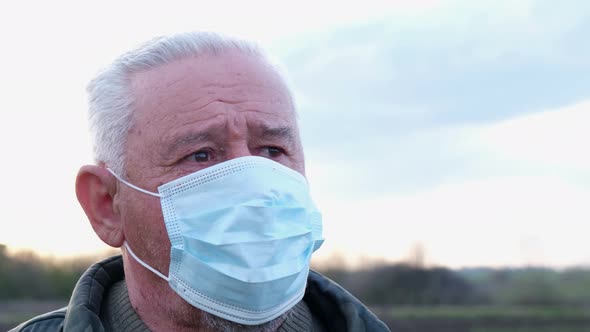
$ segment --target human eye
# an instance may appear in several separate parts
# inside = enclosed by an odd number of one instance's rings
[[[282,148],[274,146],[265,146],[260,149],[260,156],[272,159],[276,159],[281,157],[285,154],[285,150]]]
[[[183,158],[184,161],[202,163],[209,162],[213,160],[214,156],[212,151],[208,149],[203,149],[192,153],[188,155]]]

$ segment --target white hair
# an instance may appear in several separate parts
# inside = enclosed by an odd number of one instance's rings
[[[134,105],[134,98],[130,89],[130,78],[132,74],[144,71],[184,58],[206,54],[218,55],[230,51],[235,51],[245,55],[253,55],[272,66],[283,79],[285,86],[288,86],[282,68],[268,57],[257,44],[249,41],[233,38],[210,32],[190,32],[155,38],[116,59],[112,64],[101,71],[88,85],[89,119],[93,141],[95,162],[105,162],[114,171],[119,174],[123,174],[125,167],[125,145],[127,134],[133,125],[132,116]],[[295,107],[291,96],[292,107]]]

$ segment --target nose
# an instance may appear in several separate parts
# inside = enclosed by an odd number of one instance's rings
[[[241,142],[231,142],[233,143],[227,145],[224,152],[225,158],[227,160],[235,159],[236,158],[248,156],[252,156],[252,153],[249,148],[247,142],[243,141],[239,141]]]

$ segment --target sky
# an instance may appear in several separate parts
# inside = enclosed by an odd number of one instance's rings
[[[344,258],[352,265],[375,260],[404,261],[421,247],[427,264],[455,267],[539,265],[553,267],[590,265],[590,248],[586,245],[590,212],[590,98],[590,1],[522,1],[363,1],[348,5],[335,1],[303,1],[284,3],[268,1],[228,2],[187,2],[105,1],[98,3],[24,1],[0,5],[0,39],[4,43],[0,58],[0,148],[4,156],[0,166],[4,187],[0,242],[14,249],[32,249],[43,255],[66,256],[92,253],[107,247],[94,234],[74,195],[74,181],[79,166],[93,162],[86,118],[86,83],[103,67],[120,54],[157,35],[194,30],[211,30],[258,41],[286,70],[296,100],[306,157],[307,175],[315,201],[323,213],[325,244],[315,255],[320,262]]]

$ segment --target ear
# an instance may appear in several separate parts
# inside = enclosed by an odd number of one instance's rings
[[[122,247],[124,240],[123,227],[117,206],[114,199],[117,191],[117,181],[114,176],[103,167],[92,165],[87,165],[80,168],[76,180],[76,195],[95,232],[103,242],[113,247]]]

